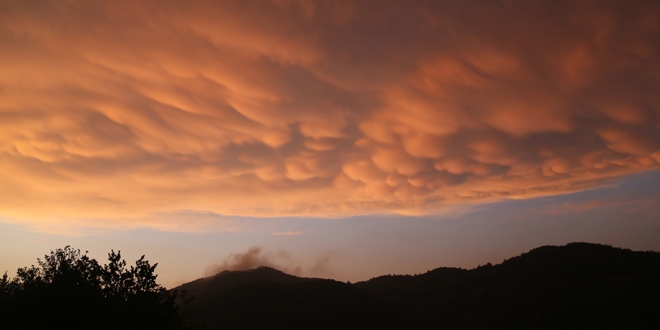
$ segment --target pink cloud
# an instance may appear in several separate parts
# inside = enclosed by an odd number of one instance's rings
[[[231,215],[260,216],[301,215],[330,216],[372,213],[429,213],[447,204],[503,198],[522,198],[580,190],[615,176],[657,168],[660,161],[660,19],[660,7],[655,1],[561,2],[534,2],[526,1],[446,3],[431,1],[323,1],[199,1],[184,4],[174,1],[57,2],[45,1],[7,3],[0,15],[0,157],[0,213],[29,222],[59,218],[143,218],[156,213],[195,210]],[[162,226],[154,217],[148,225]]]

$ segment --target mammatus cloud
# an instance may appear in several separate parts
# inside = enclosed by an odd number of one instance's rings
[[[0,1],[0,155],[0,214],[22,221],[48,222],[56,218],[104,218],[121,227],[160,213],[188,210],[238,216],[277,216],[292,215],[337,216],[381,212],[424,214],[453,203],[555,194],[583,189],[615,176],[657,168],[660,160],[660,4],[656,1],[480,1],[458,2],[418,1],[186,1]],[[144,224],[159,227],[157,219]]]
[[[289,254],[284,249],[273,255],[263,251],[263,248],[259,246],[253,246],[243,253],[233,253],[226,257],[223,261],[207,267],[205,271],[205,276],[211,276],[226,270],[232,271],[237,270],[246,270],[256,268],[260,266],[265,266],[277,269],[292,275],[300,276],[329,277],[333,276],[334,272],[330,266],[331,258],[329,254],[321,257],[308,269],[298,266],[288,266],[291,262]]]

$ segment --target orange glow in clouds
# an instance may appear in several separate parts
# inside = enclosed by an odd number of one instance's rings
[[[610,177],[657,168],[660,161],[660,4],[656,1],[487,1],[475,2],[429,1],[73,1],[6,1],[0,1],[0,215],[26,223],[62,220],[106,219],[116,226],[164,226],[152,215],[187,210],[244,216],[344,216],[371,213],[427,214],[452,204],[557,194],[589,188]]]

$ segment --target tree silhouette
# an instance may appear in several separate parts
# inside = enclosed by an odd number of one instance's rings
[[[184,323],[175,301],[180,295],[175,292],[169,292],[156,282],[155,268],[157,264],[152,265],[142,257],[129,268],[119,252],[112,251],[108,255],[109,264],[102,265],[79,250],[67,247],[53,251],[37,262],[38,266],[19,268],[16,277],[10,280],[6,273],[0,280],[0,329],[32,329],[55,328],[78,329],[182,329]]]

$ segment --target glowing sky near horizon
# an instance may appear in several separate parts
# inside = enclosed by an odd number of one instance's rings
[[[368,216],[435,218],[479,205],[548,197],[596,189],[617,179],[660,169],[660,3],[656,1],[420,1],[320,1],[308,0],[184,1],[20,1],[0,0],[0,221],[25,231],[68,235],[145,229],[175,233],[244,232],[250,219],[262,218],[292,221],[347,220]],[[284,228],[277,237],[305,236],[296,229]]]

